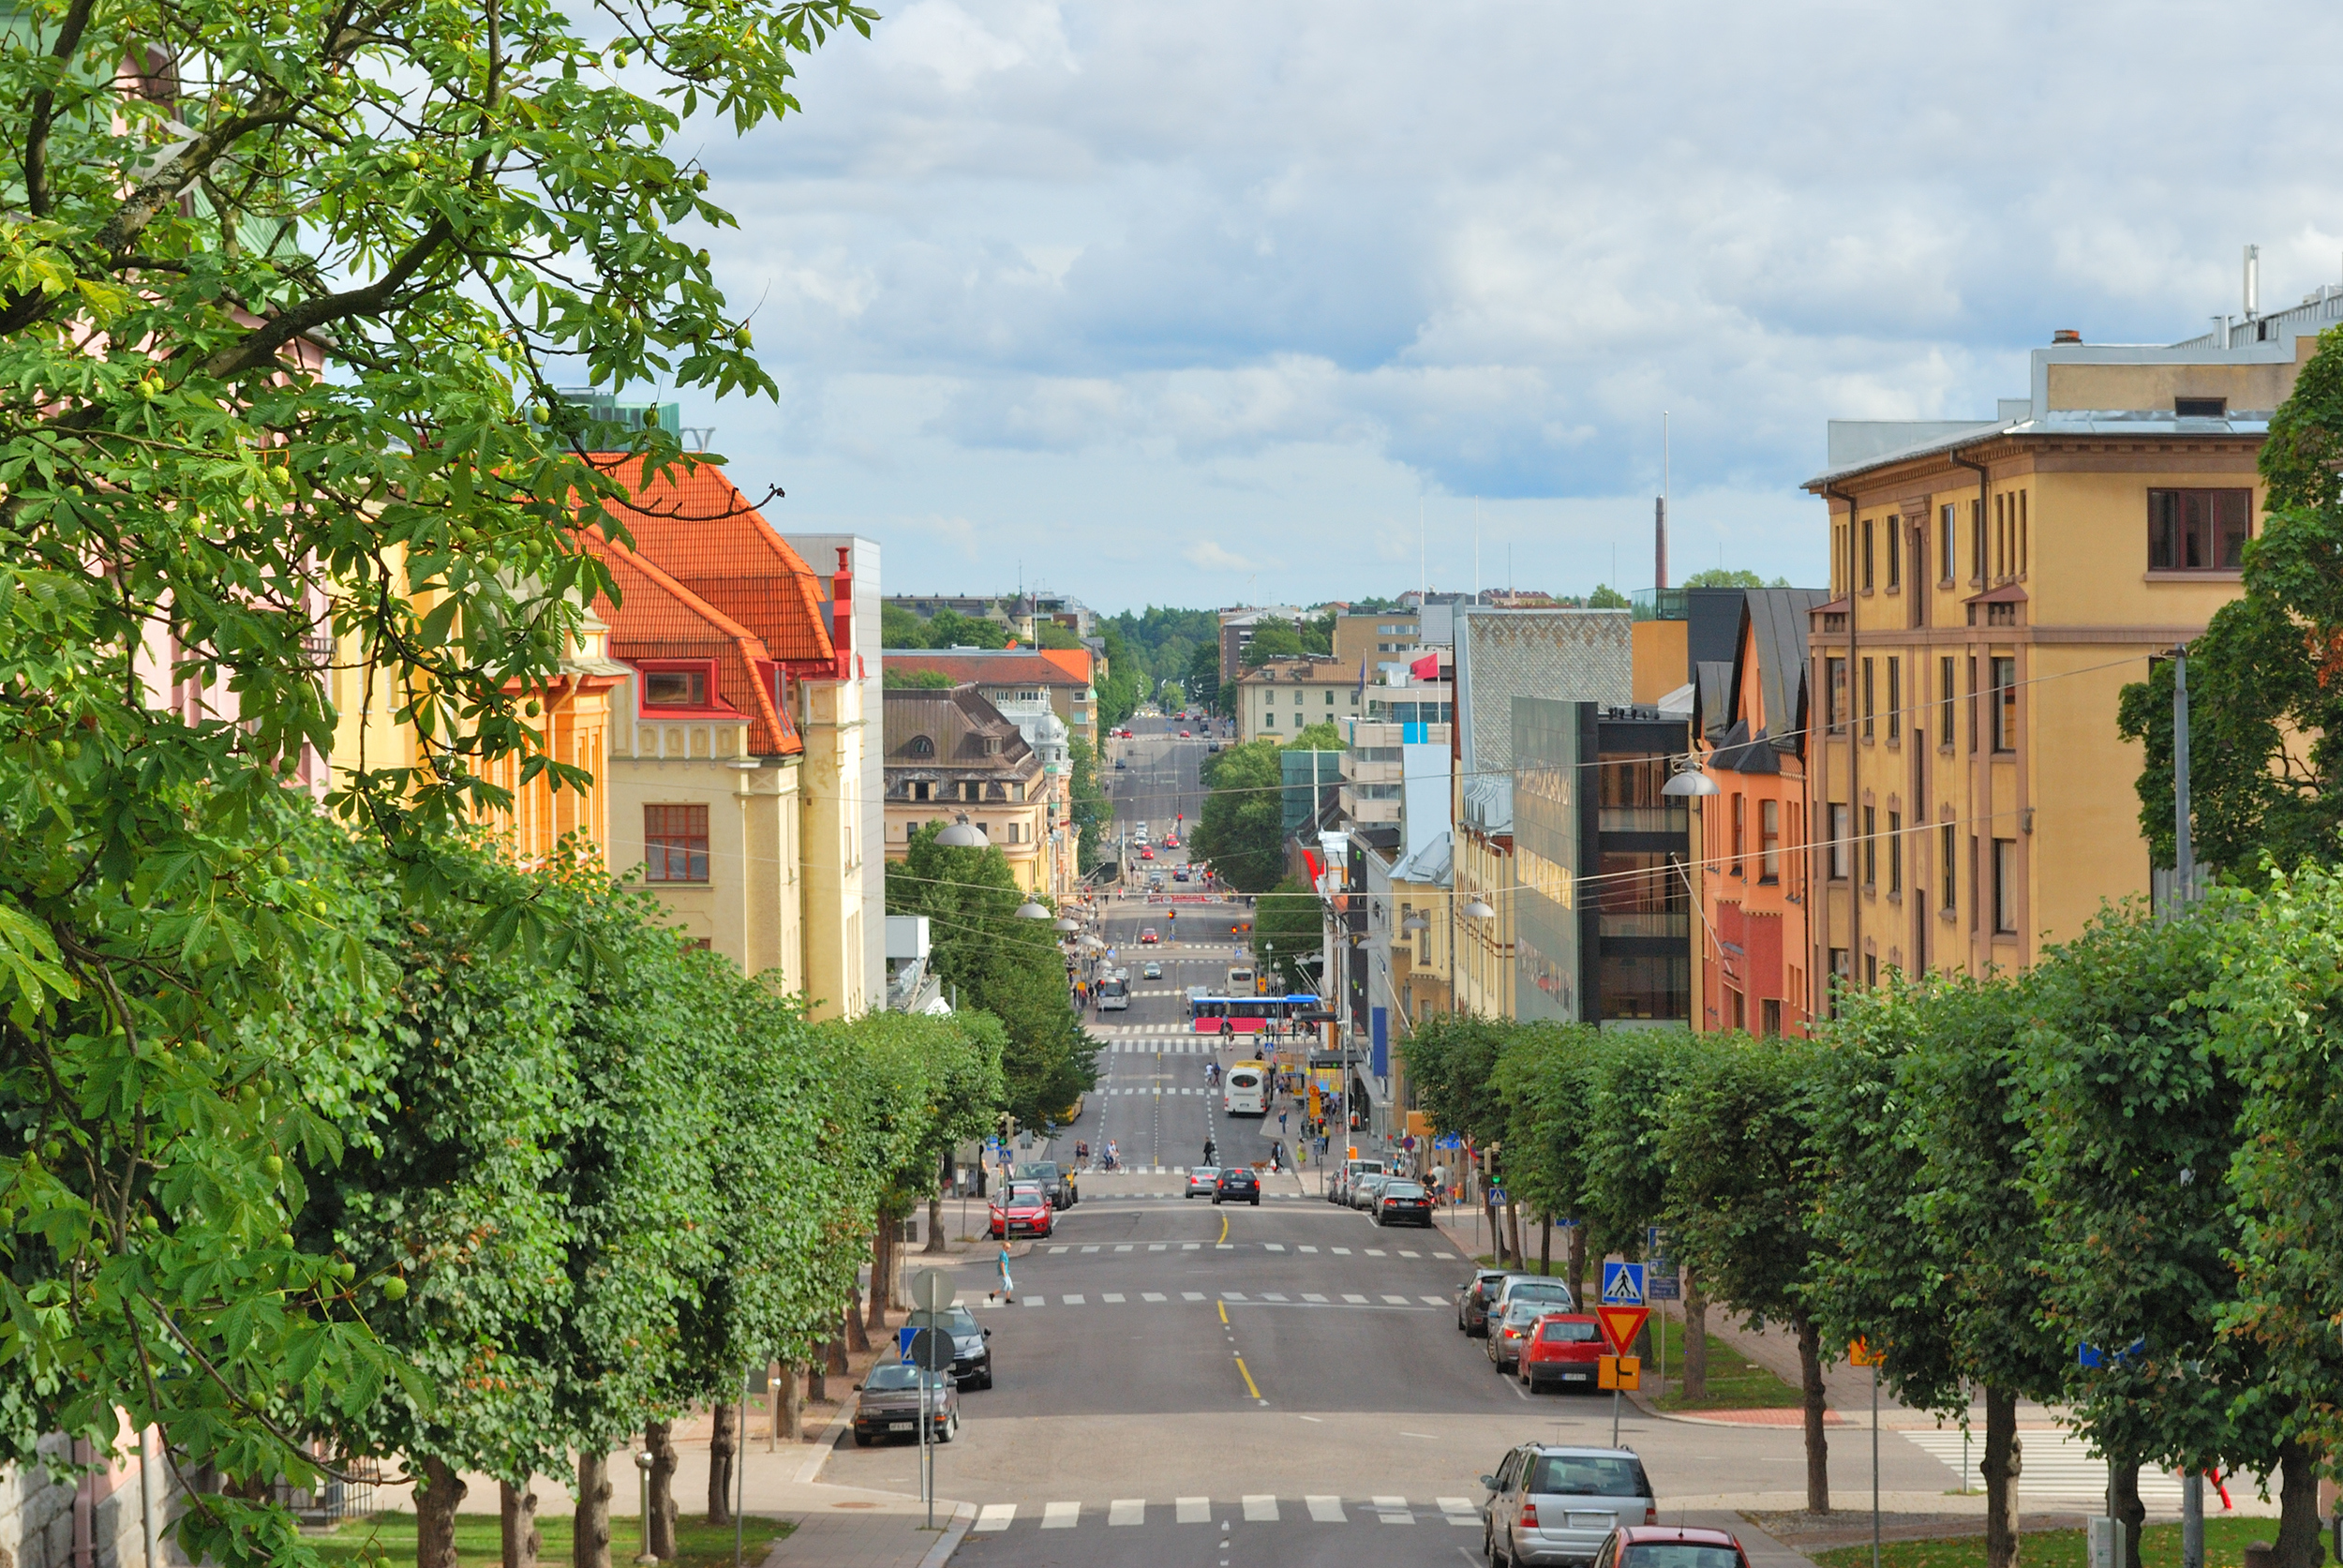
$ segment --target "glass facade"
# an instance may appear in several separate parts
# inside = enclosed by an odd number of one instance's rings
[[[1512,703],[1515,874],[1519,882],[1515,934],[1516,972],[1515,1012],[1524,1021],[1577,1023],[1580,1012],[1580,922],[1576,893],[1579,866],[1579,706],[1549,699],[1516,698]]]

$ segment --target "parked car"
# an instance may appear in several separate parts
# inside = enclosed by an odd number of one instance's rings
[[[959,1396],[955,1378],[940,1372],[925,1373],[904,1363],[875,1366],[862,1383],[858,1384],[858,1397],[853,1422],[855,1442],[863,1447],[885,1436],[918,1440],[923,1388],[935,1442],[948,1442],[960,1427]]]
[[[989,1232],[993,1238],[1005,1240],[1020,1232],[1045,1238],[1053,1232],[1054,1211],[1039,1184],[1012,1181],[1005,1191],[992,1201],[990,1211]]]
[[[1364,1215],[1375,1207],[1375,1194],[1382,1190],[1384,1183],[1393,1179],[1389,1173],[1381,1171],[1364,1171],[1351,1178],[1351,1206]]]
[[[1699,1527],[1625,1526],[1619,1527],[1599,1551],[1593,1568],[1749,1568],[1749,1558],[1735,1535],[1724,1531]]]
[[[992,1355],[987,1342],[991,1331],[981,1326],[967,1307],[955,1305],[940,1312],[912,1311],[905,1323],[914,1330],[934,1328],[950,1335],[954,1349],[953,1376],[959,1386],[990,1389],[993,1384]]]
[[[1142,967],[1142,978],[1145,979],[1161,979],[1163,972],[1161,963],[1157,961],[1148,961]]]
[[[1607,1351],[1597,1319],[1591,1315],[1548,1311],[1536,1319],[1517,1355],[1517,1372],[1525,1387],[1533,1394],[1549,1387],[1594,1389],[1598,1381],[1598,1362]]]
[[[1185,865],[1174,868],[1173,880],[1185,884],[1190,880],[1190,872],[1188,867]]]
[[[1385,1169],[1381,1159],[1354,1157],[1344,1160],[1336,1172],[1328,1190],[1329,1201],[1339,1204],[1348,1203],[1351,1184],[1363,1172],[1369,1173],[1380,1172]]]
[[[1157,945],[1160,941],[1160,937],[1155,927],[1147,927],[1142,929],[1140,939],[1141,945]]]
[[[1434,1226],[1432,1201],[1426,1188],[1418,1182],[1395,1178],[1385,1181],[1378,1190],[1371,1203],[1371,1215],[1378,1227],[1397,1223],[1417,1223],[1428,1229]]]
[[[1510,1273],[1500,1287],[1492,1293],[1489,1310],[1492,1317],[1501,1313],[1517,1300],[1531,1297],[1541,1300],[1548,1311],[1574,1311],[1578,1308],[1565,1282],[1556,1277],[1515,1271]]]
[[[1212,1197],[1216,1193],[1220,1168],[1214,1166],[1193,1166],[1188,1169],[1184,1198],[1191,1198],[1201,1195]]]
[[[1076,1174],[1069,1167],[1063,1167],[1055,1160],[1019,1161],[1011,1168],[1011,1182],[1033,1182],[1039,1185],[1054,1208],[1061,1211],[1071,1208],[1079,1200]]]
[[[1248,1202],[1254,1206],[1259,1206],[1261,1200],[1261,1187],[1257,1174],[1249,1167],[1237,1166],[1221,1169],[1216,1183],[1213,1201],[1216,1206],[1224,1202]]]
[[[1509,1452],[1495,1473],[1480,1478],[1490,1495],[1484,1506],[1485,1552],[1491,1564],[1510,1568],[1559,1563],[1588,1564],[1601,1557],[1618,1526],[1657,1522],[1656,1501],[1639,1458],[1633,1451],[1530,1443]]]
[[[1509,1374],[1515,1371],[1521,1351],[1535,1322],[1557,1309],[1549,1303],[1533,1298],[1518,1300],[1491,1311],[1485,1341],[1486,1353],[1492,1365],[1500,1372]]]
[[[1482,1337],[1487,1333],[1487,1312],[1490,1298],[1509,1275],[1509,1271],[1501,1268],[1481,1268],[1458,1290],[1457,1329],[1470,1337]]]
[[[1128,766],[1127,761],[1124,758],[1119,756],[1114,759],[1114,768],[1119,770],[1127,770]]]

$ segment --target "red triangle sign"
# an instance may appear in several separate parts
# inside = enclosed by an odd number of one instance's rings
[[[1616,1354],[1626,1355],[1650,1315],[1649,1307],[1601,1306],[1597,1309],[1597,1316],[1605,1338]]]

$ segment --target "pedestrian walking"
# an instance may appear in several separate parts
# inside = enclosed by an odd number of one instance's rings
[[[996,1262],[999,1278],[999,1292],[1005,1303],[1014,1304],[1013,1284],[1010,1268],[1010,1249],[1008,1241],[1005,1236],[1001,1243]]]

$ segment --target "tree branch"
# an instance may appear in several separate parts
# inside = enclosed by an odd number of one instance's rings
[[[55,114],[55,95],[53,89],[45,89],[34,99],[25,144],[24,162],[28,211],[36,217],[48,217],[52,207],[47,164],[48,143]],[[95,0],[73,0],[67,13],[56,42],[51,52],[51,59],[67,64],[78,49],[94,9]]]
[[[222,380],[275,363],[278,350],[298,336],[338,321],[377,313],[385,307],[399,290],[454,236],[453,225],[442,217],[423,232],[381,278],[363,288],[312,299],[278,314],[233,345],[216,353],[203,366],[207,375]]]

